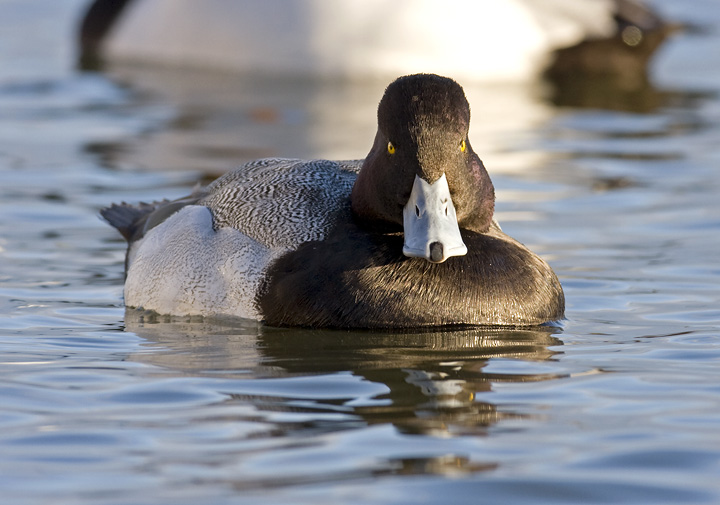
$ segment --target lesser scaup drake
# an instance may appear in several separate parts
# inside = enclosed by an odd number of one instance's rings
[[[174,315],[229,315],[262,320],[271,325],[352,328],[397,328],[460,325],[536,325],[563,318],[565,297],[557,277],[543,260],[503,232],[493,219],[495,188],[468,138],[470,109],[461,86],[451,79],[425,73],[401,77],[388,86],[378,106],[378,128],[371,151],[364,160],[347,161],[264,159],[245,164],[184,199],[136,206],[122,204],[103,209],[102,215],[128,239],[125,304]]]

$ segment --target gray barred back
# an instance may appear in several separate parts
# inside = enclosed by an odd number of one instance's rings
[[[214,228],[232,227],[269,248],[292,248],[304,242],[323,239],[337,218],[338,212],[347,204],[352,187],[363,160],[340,161],[269,158],[249,162],[215,180],[202,192],[206,195],[197,203],[208,207],[213,215]]]

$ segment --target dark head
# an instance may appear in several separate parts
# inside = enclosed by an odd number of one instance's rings
[[[486,232],[491,224],[494,208],[494,188],[482,163],[473,150],[468,139],[470,109],[461,86],[451,79],[430,74],[416,74],[399,78],[388,86],[378,107],[378,129],[373,146],[364,163],[353,189],[351,198],[353,212],[367,227],[380,231],[404,231],[406,240],[403,251],[406,255],[423,257],[433,262],[442,262],[450,256],[466,254],[458,229]],[[456,229],[451,229],[450,220]]]

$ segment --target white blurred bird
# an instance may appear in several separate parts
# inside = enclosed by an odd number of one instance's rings
[[[571,63],[561,62],[560,68],[610,72],[628,64],[627,55],[635,53],[643,66],[664,37],[665,26],[658,16],[635,0],[442,0],[142,0],[94,0],[82,22],[80,37],[83,60],[131,61],[207,67],[233,71],[287,74],[306,74],[323,77],[384,78],[420,71],[430,71],[476,82],[528,80],[549,69],[562,53]],[[577,55],[566,50],[608,40],[617,42],[620,62],[613,62],[613,51],[606,47]]]

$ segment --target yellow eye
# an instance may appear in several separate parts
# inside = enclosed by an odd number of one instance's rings
[[[463,139],[460,144],[460,148],[461,152],[465,152],[466,150],[466,141]]]
[[[388,142],[387,146],[387,150],[390,155],[394,154],[396,150],[395,146],[391,143],[393,142]]]

